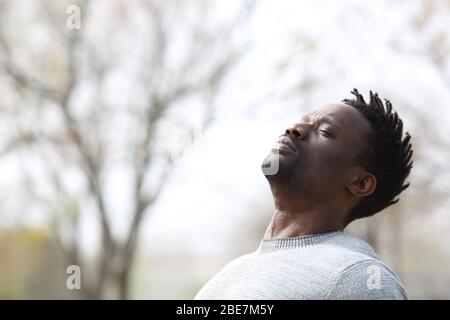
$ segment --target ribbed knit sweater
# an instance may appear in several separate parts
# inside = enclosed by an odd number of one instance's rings
[[[407,299],[407,294],[396,274],[384,264],[367,243],[360,239],[340,231],[295,237],[264,239],[256,251],[238,258],[229,263],[200,290],[194,299],[253,299],[257,300],[270,299],[278,300],[291,299]]]

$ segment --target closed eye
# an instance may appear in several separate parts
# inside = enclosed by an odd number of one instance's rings
[[[324,129],[320,129],[320,133],[321,132],[326,136],[330,138],[334,137],[333,136],[330,132]]]

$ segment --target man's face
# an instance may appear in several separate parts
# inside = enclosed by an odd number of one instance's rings
[[[273,166],[277,160],[279,165],[278,172],[272,175],[266,175],[269,181],[277,181],[289,188],[292,193],[315,198],[319,200],[326,200],[336,196],[343,191],[349,179],[348,174],[351,168],[360,165],[360,158],[367,152],[368,148],[366,137],[371,131],[370,124],[358,110],[353,107],[343,104],[330,104],[319,110],[308,114],[299,121],[286,129],[285,135],[280,136],[268,157],[263,162],[263,171],[266,172],[266,166]]]

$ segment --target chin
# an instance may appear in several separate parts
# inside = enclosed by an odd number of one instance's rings
[[[272,178],[285,176],[285,175],[290,173],[292,168],[295,166],[296,160],[295,158],[286,156],[282,154],[274,153],[276,152],[271,152],[263,161],[261,167],[263,173],[268,179]]]

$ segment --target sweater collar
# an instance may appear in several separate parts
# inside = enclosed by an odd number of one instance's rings
[[[322,243],[327,240],[340,234],[342,234],[342,231],[332,231],[330,232],[307,235],[296,237],[284,237],[269,239],[263,239],[258,249],[258,251],[262,253],[269,252],[294,249],[311,246],[317,245]]]

